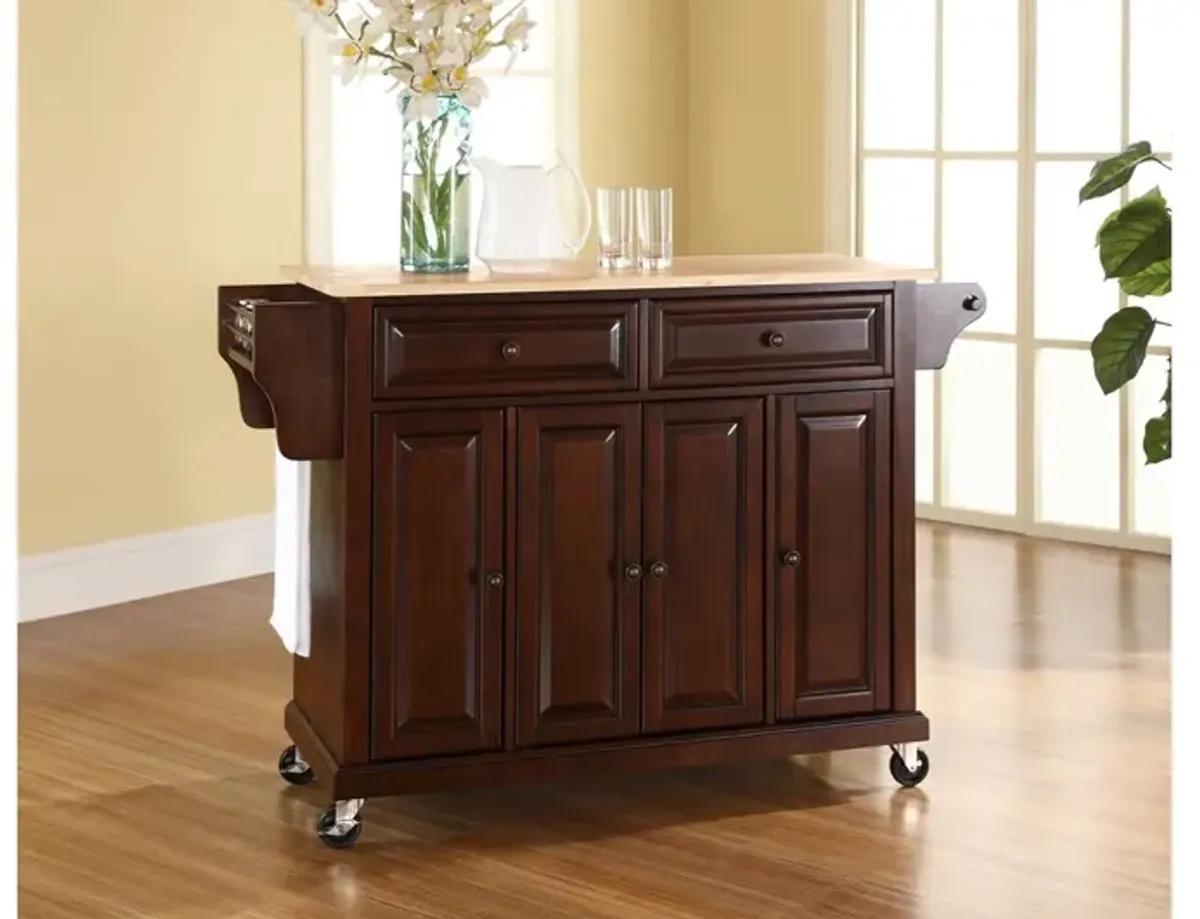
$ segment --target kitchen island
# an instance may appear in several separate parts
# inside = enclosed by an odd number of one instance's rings
[[[578,263],[550,276],[404,274],[395,269],[295,267],[279,283],[218,289],[219,353],[234,374],[242,418],[250,427],[272,429],[281,455],[309,464],[305,584],[311,607],[309,648],[296,658],[279,773],[293,785],[320,781],[331,802],[316,825],[328,845],[350,846],[362,832],[362,806],[370,797],[633,769],[657,769],[869,746],[892,747],[891,773],[904,786],[924,780],[930,761],[915,745],[930,736],[916,699],[914,585],[914,393],[916,372],[941,366],[955,337],[986,309],[978,285],[929,283],[933,274],[831,255],[682,258],[666,272],[606,271]]]

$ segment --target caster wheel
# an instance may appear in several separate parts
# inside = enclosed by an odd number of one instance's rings
[[[317,833],[322,842],[335,849],[342,849],[352,847],[357,841],[363,832],[363,822],[361,816],[357,815],[349,821],[345,821],[339,825],[336,814],[336,805],[332,805],[321,813],[317,821]]]
[[[282,752],[278,761],[278,770],[281,777],[288,783],[294,786],[307,786],[315,780],[315,775],[312,769],[300,755],[295,745],[291,745]]]
[[[894,780],[903,787],[916,787],[927,777],[930,767],[930,761],[924,750],[918,749],[917,754],[918,765],[915,771],[910,770],[899,752],[893,752],[889,761],[889,770]]]

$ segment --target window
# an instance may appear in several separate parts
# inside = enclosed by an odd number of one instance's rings
[[[1125,301],[1115,282],[1105,282],[1092,246],[1100,219],[1119,204],[1116,195],[1079,206],[1078,192],[1095,160],[1145,139],[1169,161],[1168,97],[1153,90],[1165,84],[1158,42],[1166,30],[1167,0],[858,0],[856,249],[866,257],[936,268],[943,280],[978,280],[989,294],[989,312],[958,340],[943,371],[918,375],[918,500],[922,516],[1107,544],[1164,549],[1169,532],[1169,463],[1146,467],[1141,446],[1143,423],[1159,411],[1172,330],[1157,328],[1149,357],[1135,383],[1106,398],[1094,380],[1088,346],[1106,317]],[[1172,172],[1152,164],[1139,170],[1121,202],[1158,184],[1171,199]],[[1151,313],[1170,321],[1171,297],[1148,300]]]
[[[376,76],[343,86],[325,39],[314,37],[305,41],[305,161],[307,258],[314,263],[373,265],[398,265],[400,238],[400,175],[402,122],[390,78]],[[530,46],[507,75],[503,72],[509,56],[497,49],[472,72],[486,80],[490,96],[472,115],[472,140],[475,153],[510,163],[532,164],[552,162],[556,151],[575,161],[576,133],[574,122],[575,0],[525,0],[531,17],[537,24],[530,37]]]

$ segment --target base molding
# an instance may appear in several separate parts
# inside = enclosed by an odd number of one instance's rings
[[[27,622],[268,573],[274,569],[273,514],[264,514],[26,557],[19,560],[19,622]]]
[[[369,798],[511,784],[561,780],[585,775],[657,770],[786,757],[795,755],[926,741],[930,736],[929,722],[922,712],[890,713],[723,731],[640,737],[623,740],[470,755],[379,762],[366,765],[339,765],[294,701],[285,706],[284,729],[312,767],[323,790],[333,800]]]

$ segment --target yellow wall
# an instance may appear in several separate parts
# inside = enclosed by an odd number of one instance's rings
[[[300,41],[285,0],[20,0],[19,352],[20,552],[32,554],[270,511],[272,501],[270,436],[241,425],[231,375],[215,355],[214,296],[218,283],[274,279],[279,265],[301,258],[302,218]],[[678,253],[819,250],[823,238],[823,0],[580,0],[580,168],[589,185],[673,185]]]
[[[589,186],[670,184],[676,191],[676,251],[681,254],[818,251],[824,243],[825,59],[825,0],[581,0],[580,82],[581,172]]]
[[[19,451],[20,553],[30,554],[270,511],[273,495],[270,438],[242,427],[232,379],[215,352],[215,287],[223,282],[272,280],[281,264],[300,259],[302,233],[300,42],[289,5],[281,0],[21,0],[19,7]]]
[[[692,254],[730,254],[820,251],[824,245],[825,63],[825,0],[688,0],[688,169],[686,183],[691,204],[688,249]]]

